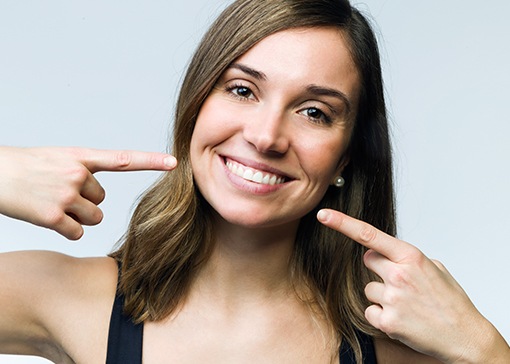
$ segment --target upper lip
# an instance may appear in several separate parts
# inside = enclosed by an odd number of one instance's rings
[[[292,180],[296,178],[287,173],[281,170],[268,165],[264,163],[259,162],[244,158],[240,157],[234,157],[230,156],[222,155],[223,160],[228,159],[241,164],[247,167],[254,169],[259,170],[263,172],[274,174],[285,178],[285,180]]]

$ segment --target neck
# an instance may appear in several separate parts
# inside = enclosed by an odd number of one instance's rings
[[[298,223],[294,222],[284,226],[256,229],[237,226],[224,221],[220,221],[215,224],[215,233],[214,246],[210,257],[205,265],[198,275],[196,283],[202,294],[213,295],[215,300],[240,301],[264,299],[283,294],[287,296],[292,287],[289,264],[293,251]]]

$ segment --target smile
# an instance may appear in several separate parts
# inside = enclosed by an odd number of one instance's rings
[[[238,176],[246,180],[260,184],[267,185],[272,185],[281,184],[285,182],[285,177],[278,176],[274,174],[265,172],[242,165],[236,162],[230,160],[226,160],[225,163],[229,171]]]

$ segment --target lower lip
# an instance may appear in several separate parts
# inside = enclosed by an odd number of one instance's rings
[[[219,157],[220,161],[223,166],[226,175],[232,184],[238,189],[252,194],[259,195],[263,195],[271,193],[279,190],[286,186],[287,182],[281,184],[269,185],[256,183],[252,181],[246,180],[239,176],[231,172],[228,168],[225,163],[224,158]]]

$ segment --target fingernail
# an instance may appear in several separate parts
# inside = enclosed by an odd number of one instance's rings
[[[322,222],[326,222],[329,218],[330,214],[328,211],[324,210],[320,210],[317,215],[318,220]]]
[[[164,164],[167,166],[172,168],[176,166],[177,165],[177,161],[175,157],[171,156],[169,156],[164,159]]]

